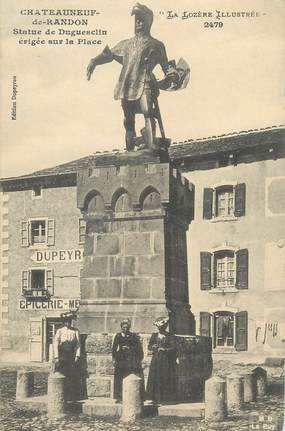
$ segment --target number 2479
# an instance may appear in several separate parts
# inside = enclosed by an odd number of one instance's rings
[[[204,28],[222,28],[223,26],[223,22],[204,22]]]

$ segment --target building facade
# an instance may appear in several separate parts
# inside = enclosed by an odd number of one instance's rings
[[[284,126],[267,129],[174,144],[170,148],[170,156],[174,165],[195,187],[195,214],[187,235],[189,294],[190,304],[195,315],[197,332],[203,335],[211,336],[216,357],[241,360],[245,354],[255,359],[285,355],[285,233],[285,197]],[[116,152],[95,155],[26,176],[1,180],[0,200],[1,220],[1,291],[1,360],[46,361],[52,359],[51,343],[54,332],[60,324],[60,313],[66,309],[75,308],[79,305],[80,295],[79,284],[85,234],[85,223],[76,203],[77,180],[76,171],[94,165],[116,164]]]
[[[67,309],[78,307],[80,298],[79,279],[83,253],[84,234],[80,212],[76,206],[76,186],[67,179],[51,179],[46,177],[36,181],[30,178],[15,179],[7,184],[1,192],[1,216],[2,222],[1,255],[1,356],[3,361],[49,361],[52,356],[51,342],[57,327],[61,324],[60,313]]]
[[[241,134],[236,136],[204,140],[200,145],[201,154],[194,154],[196,142],[180,144],[175,147],[175,154],[187,151],[183,160],[182,169],[187,178],[191,180],[195,186],[195,216],[188,233],[188,255],[190,300],[200,334],[212,337],[214,356],[240,361],[243,356],[262,360],[268,356],[281,356],[285,354],[285,227],[285,189],[284,130],[273,129]]]

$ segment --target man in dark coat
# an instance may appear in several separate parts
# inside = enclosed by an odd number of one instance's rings
[[[168,318],[160,317],[153,323],[158,327],[158,332],[152,334],[148,347],[149,351],[151,351],[153,356],[151,361],[149,374],[147,383],[146,398],[151,400],[155,403],[161,403],[175,401],[176,396],[175,383],[175,361],[176,357],[175,340],[166,330],[168,323]]]
[[[143,374],[141,362],[143,358],[143,351],[138,334],[130,333],[130,328],[131,324],[129,319],[126,319],[121,322],[121,331],[115,335],[112,348],[112,355],[114,367],[114,397],[119,403],[122,399],[122,385],[123,379],[132,373],[136,374],[143,378]]]

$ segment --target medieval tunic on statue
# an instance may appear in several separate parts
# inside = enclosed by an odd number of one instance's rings
[[[142,371],[141,362],[143,358],[143,352],[139,337],[133,333],[117,333],[114,339],[112,350],[112,357],[115,362],[114,381],[114,398],[121,400],[122,396],[122,384],[123,378],[127,376],[132,373],[139,374],[137,375],[142,376]]]
[[[119,80],[116,86],[114,96],[115,100],[122,99],[130,101],[138,100],[142,95],[145,88],[149,88],[155,81],[152,71],[156,65],[160,65],[166,74],[168,67],[168,61],[164,44],[148,35],[137,35],[134,37],[120,42],[107,53],[105,54],[110,57],[109,61],[115,60],[122,64],[122,68]]]
[[[149,341],[148,349],[153,352],[149,373],[146,392],[147,399],[149,399],[155,402],[160,402],[175,401],[175,360],[176,356],[175,349],[175,341],[174,337],[167,333],[165,334],[153,333]],[[159,351],[160,347],[164,349]]]

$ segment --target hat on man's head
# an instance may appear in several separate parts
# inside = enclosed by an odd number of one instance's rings
[[[76,311],[73,311],[69,310],[71,311],[61,313],[60,316],[62,319],[63,320],[68,320],[72,319],[73,320],[77,320],[77,316]]]
[[[160,317],[155,320],[154,325],[158,327],[162,327],[167,325],[169,321],[169,318],[167,317]]]

